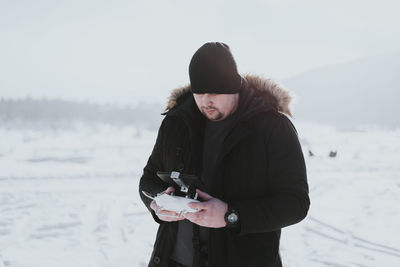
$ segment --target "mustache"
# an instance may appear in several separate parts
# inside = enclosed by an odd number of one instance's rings
[[[212,106],[203,106],[202,109],[205,110],[218,110],[216,107]]]

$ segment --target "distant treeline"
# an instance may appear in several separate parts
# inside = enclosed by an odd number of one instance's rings
[[[132,125],[154,129],[158,127],[163,116],[159,114],[163,112],[163,107],[159,104],[138,104],[133,107],[127,106],[123,107],[110,104],[98,104],[83,102],[78,102],[55,99],[39,99],[26,98],[22,99],[0,99],[0,120],[2,123],[11,124],[16,122],[28,124],[47,124],[53,126],[61,126],[76,122],[91,123],[103,123],[115,125]]]

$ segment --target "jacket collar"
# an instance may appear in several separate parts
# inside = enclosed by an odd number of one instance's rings
[[[291,117],[292,113],[289,107],[292,97],[288,91],[271,79],[265,79],[260,76],[247,74],[248,75],[243,75],[248,84],[248,90],[254,90],[254,97],[259,97],[263,100],[265,104],[271,107],[277,111],[285,114]],[[165,114],[177,107],[183,104],[188,98],[193,97],[190,88],[190,84],[177,88],[172,91],[168,99],[168,102],[165,110]]]

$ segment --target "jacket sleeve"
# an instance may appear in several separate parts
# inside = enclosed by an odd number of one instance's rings
[[[288,118],[284,115],[279,115],[279,118],[269,137],[266,137],[265,146],[265,150],[267,154],[269,168],[268,179],[268,192],[265,197],[252,199],[242,200],[232,203],[238,210],[240,218],[240,228],[239,235],[262,232],[269,232],[297,223],[306,217],[309,208],[310,202],[308,195],[308,186],[307,182],[305,161],[295,128]]]
[[[154,147],[145,167],[144,166],[143,174],[140,180],[139,185],[139,193],[142,200],[147,208],[151,213],[155,221],[159,223],[163,223],[156,215],[154,211],[150,207],[150,203],[153,201],[142,193],[143,190],[152,194],[156,194],[165,190],[168,186],[155,174],[160,170],[164,170],[162,161],[163,153],[162,149],[165,142],[163,139],[165,129],[165,119],[160,127]]]

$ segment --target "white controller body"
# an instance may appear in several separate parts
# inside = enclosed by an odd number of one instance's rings
[[[193,202],[198,202],[200,201],[194,199],[177,196],[170,195],[166,194],[162,194],[153,198],[155,200],[157,205],[163,210],[173,211],[177,213],[186,212],[195,212],[199,211],[197,209],[193,209],[188,206],[188,203]]]

